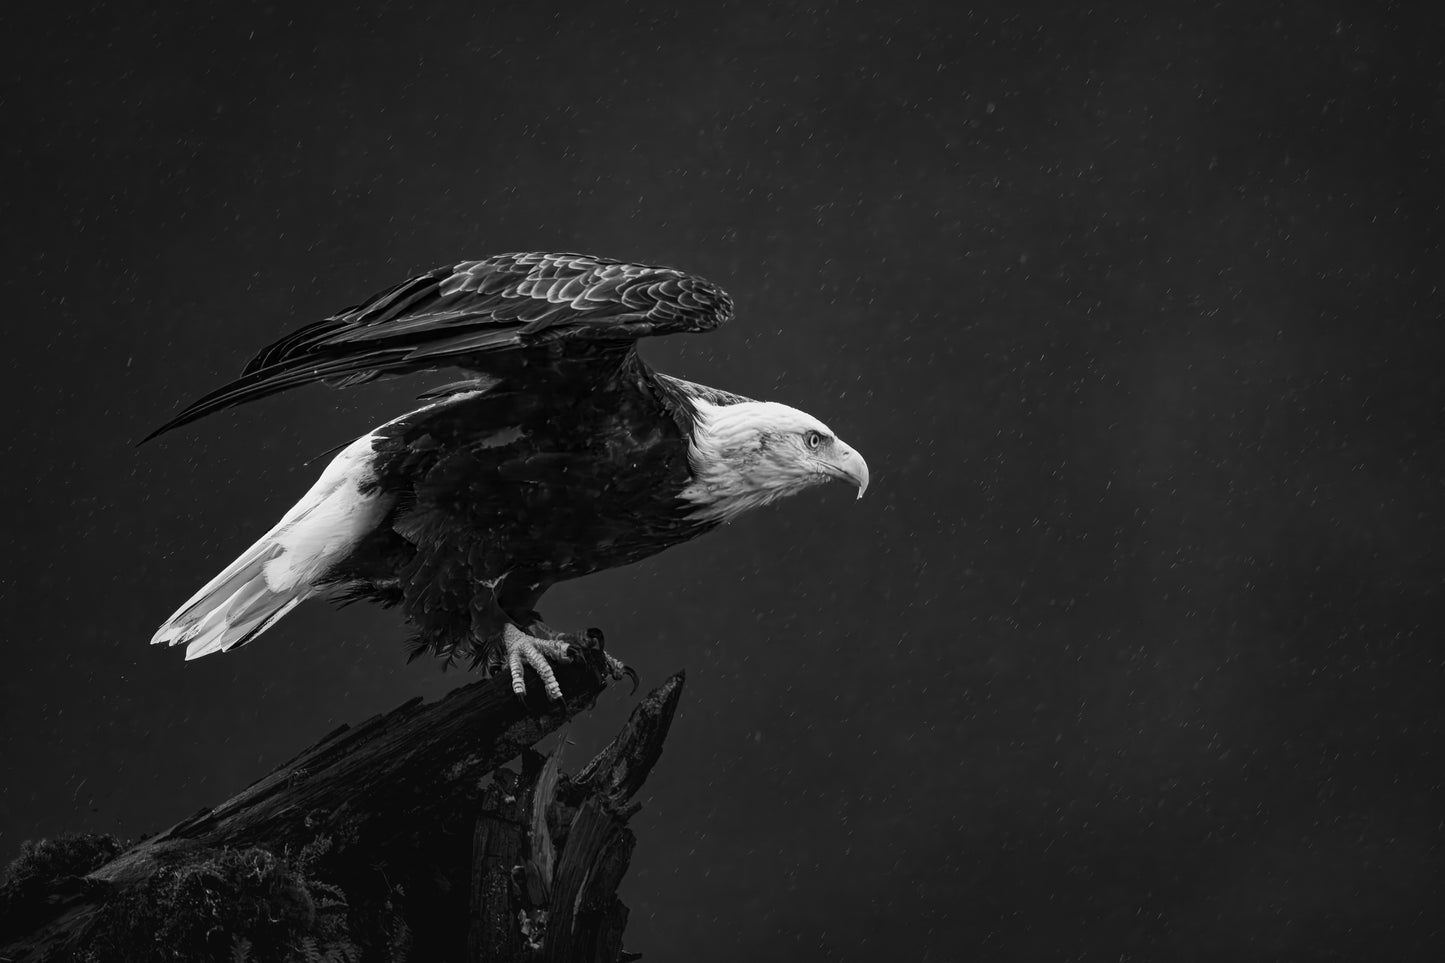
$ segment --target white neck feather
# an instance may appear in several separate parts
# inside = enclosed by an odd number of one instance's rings
[[[758,427],[773,410],[787,407],[767,402],[745,402],[720,406],[698,399],[692,399],[695,414],[693,436],[687,453],[694,479],[680,494],[681,498],[698,506],[689,517],[695,520],[726,522],[745,512],[765,505],[790,493],[789,488],[773,485],[759,485],[758,460]]]

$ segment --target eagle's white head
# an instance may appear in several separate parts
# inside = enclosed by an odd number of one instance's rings
[[[718,406],[700,399],[692,399],[695,415],[689,459],[694,478],[680,496],[698,506],[691,516],[696,519],[726,521],[741,513],[837,477],[856,486],[860,499],[869,484],[868,466],[861,455],[836,437],[828,427],[811,415],[782,404],[767,402],[745,402]]]

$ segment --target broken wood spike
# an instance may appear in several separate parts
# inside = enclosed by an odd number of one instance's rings
[[[560,761],[565,740],[565,731],[539,772],[531,793],[529,838],[531,842],[531,865],[546,891],[550,893],[556,859],[556,851],[548,826],[548,813],[554,800],[558,781]]]
[[[678,671],[640,701],[619,733],[573,780],[574,785],[585,792],[599,792],[605,794],[614,807],[621,809],[641,787],[659,759],[685,683],[685,672]]]

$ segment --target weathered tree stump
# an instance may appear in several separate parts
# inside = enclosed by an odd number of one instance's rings
[[[679,672],[650,694],[637,706],[619,735],[573,779],[557,773],[556,756],[545,762],[535,754],[525,756],[521,775],[500,771],[484,796],[473,836],[472,879],[473,924],[468,946],[474,960],[614,961],[629,958],[620,947],[628,909],[615,897],[637,840],[625,823],[639,806],[631,801],[659,757],[681,693],[684,676]],[[518,919],[525,923],[520,929],[506,922]]]
[[[353,727],[342,727],[232,798],[122,851],[103,838],[79,837],[29,847],[0,887],[0,961],[106,960],[589,961],[631,959],[620,947],[628,911],[615,896],[636,840],[625,824],[637,807],[631,802],[660,753],[684,683],[680,672],[643,699],[612,743],[571,779],[559,772],[557,754],[546,760],[528,748],[592,704],[610,682],[598,651],[557,669],[566,700],[557,706],[534,694],[524,706],[501,677],[465,686],[428,705],[418,699]],[[521,772],[504,768],[521,753]]]

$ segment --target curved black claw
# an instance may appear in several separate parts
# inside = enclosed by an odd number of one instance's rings
[[[603,656],[605,660],[609,677],[613,680],[621,680],[624,676],[630,679],[632,684],[630,696],[635,694],[640,684],[640,679],[636,670],[610,655],[604,652]]]
[[[589,627],[582,634],[586,645],[601,652],[606,664],[609,676],[612,680],[620,680],[625,676],[631,680],[632,684],[630,695],[634,696],[641,682],[638,673],[631,667],[605,652],[604,635],[601,629],[596,627]]]

